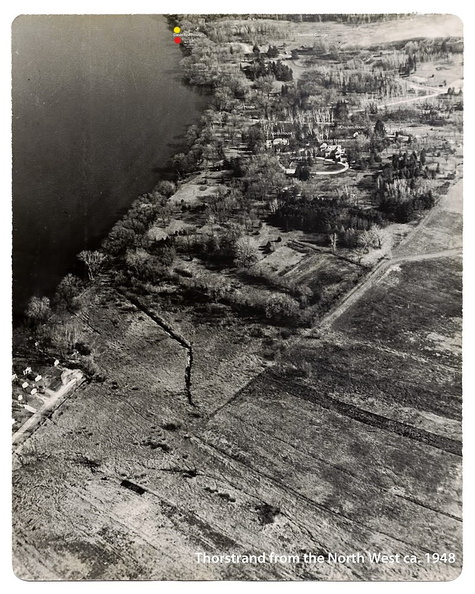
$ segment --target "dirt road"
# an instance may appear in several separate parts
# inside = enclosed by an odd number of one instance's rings
[[[27,420],[12,436],[12,444],[16,445],[20,444],[33,433],[42,422],[63,402],[67,395],[85,381],[85,377],[79,370],[75,370],[75,375],[67,384],[61,387],[58,391],[53,393],[45,402],[42,407]]]
[[[334,322],[354,304],[388,272],[395,266],[406,261],[412,261],[445,257],[461,254],[462,250],[458,247],[445,250],[438,250],[433,252],[407,253],[406,249],[408,245],[412,246],[417,238],[425,229],[430,222],[444,213],[444,211],[461,210],[462,198],[462,180],[459,180],[420,223],[391,254],[390,259],[383,259],[362,282],[351,291],[336,308],[323,317],[317,327],[322,330],[330,329]]]

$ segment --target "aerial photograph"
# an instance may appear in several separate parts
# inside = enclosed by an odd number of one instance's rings
[[[14,576],[25,581],[244,581],[449,582],[462,572],[462,205],[463,199],[464,40],[462,19],[452,14],[389,13],[263,14],[21,14],[11,24],[13,266],[12,339],[12,559]]]

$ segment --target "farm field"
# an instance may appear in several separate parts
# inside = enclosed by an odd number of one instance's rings
[[[370,43],[375,46],[381,44],[398,42],[413,38],[432,38],[448,36],[458,37],[462,34],[463,23],[456,15],[417,15],[417,18],[398,20],[389,23],[377,24],[372,23],[349,26],[331,23],[299,23],[294,26],[294,30],[297,34],[297,40],[309,40],[303,34],[311,35],[317,30],[323,36],[330,36],[331,40],[349,46],[366,46]]]
[[[461,493],[459,340],[456,336],[460,304],[458,258],[402,263],[340,317],[324,336],[312,337],[317,328],[288,348],[277,365],[263,372],[253,368],[249,385],[209,404],[204,396],[198,409],[187,404],[183,391],[183,351],[139,310],[113,294],[98,295],[85,319],[110,376],[105,384],[93,383],[76,392],[15,454],[14,486],[16,495],[15,542],[16,572],[24,580],[40,574],[44,579],[329,579],[368,580],[375,579],[452,580],[460,570]],[[278,552],[374,550],[422,556],[427,551],[449,550],[457,555],[457,563],[450,566],[424,564],[389,566],[374,564],[338,565],[338,574],[332,564],[220,565],[196,564],[195,552]],[[438,250],[445,230],[445,247],[449,247],[459,219],[449,228],[441,207],[430,222],[439,227]],[[208,390],[210,378],[198,372],[192,383],[196,395]],[[119,321],[105,314],[113,305],[124,312]],[[392,323],[386,311],[397,307],[397,320]],[[139,492],[123,486],[124,479],[139,487]],[[222,357],[231,361],[237,354],[232,350]],[[443,289],[445,307],[440,309],[439,295]],[[229,377],[221,376],[215,382],[229,383]],[[414,319],[423,324],[415,333]],[[203,330],[195,320],[196,335]]]

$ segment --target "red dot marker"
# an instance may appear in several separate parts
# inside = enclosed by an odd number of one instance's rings
[[[176,44],[180,44],[182,40],[180,37],[174,37],[174,41]]]

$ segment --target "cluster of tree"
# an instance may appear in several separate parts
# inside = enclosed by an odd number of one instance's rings
[[[73,274],[69,273],[60,282],[55,292],[54,303],[57,308],[67,310],[71,312],[75,312],[79,310],[81,306],[80,300],[80,296],[86,286],[80,278]]]
[[[268,45],[270,46],[269,47],[266,53],[267,57],[272,59],[273,58],[277,58],[279,54],[279,50],[278,50],[277,46]]]
[[[84,285],[81,280],[69,273],[61,282],[58,287],[52,305],[47,297],[31,297],[25,310],[25,320],[28,326],[28,333],[33,334],[37,346],[44,352],[48,352],[51,357],[72,358],[71,363],[80,368],[97,381],[102,381],[106,378],[103,370],[95,363],[91,348],[86,335],[82,330],[77,320],[68,314],[65,316],[65,308],[70,311],[77,311],[79,295],[84,289]],[[24,341],[21,329],[17,329],[16,333],[17,337],[21,334]],[[21,350],[22,345],[17,343],[16,348]],[[28,356],[31,356],[31,347],[28,347]]]
[[[426,150],[423,148],[418,155],[414,150],[410,153],[407,152],[393,153],[391,160],[384,164],[381,168],[375,175],[376,189],[378,196],[383,196],[388,193],[395,180],[408,180],[412,191],[416,188],[417,178],[430,179],[434,179],[437,173],[437,169],[429,169],[426,160]]]
[[[246,234],[246,230],[244,226],[237,222],[231,222],[226,225],[220,226],[213,226],[209,233],[195,236],[192,245],[183,247],[191,249],[190,251],[202,259],[223,266],[235,266],[239,268],[244,268],[253,265],[259,259],[259,251],[258,246],[253,238]]]
[[[309,157],[307,158],[305,163],[298,163],[296,168],[295,175],[296,178],[301,181],[308,181],[310,177],[311,172],[311,168],[313,164],[313,160]]]
[[[429,209],[434,205],[435,201],[429,181],[437,176],[437,169],[430,169],[426,164],[426,156],[425,149],[422,149],[418,156],[414,150],[411,154],[405,153],[393,154],[391,161],[385,164],[375,177],[375,192],[380,204],[379,209],[391,220],[404,223],[410,221],[414,218],[416,210]]]
[[[85,355],[89,355],[91,350],[87,343],[87,339],[85,335],[80,329],[77,321],[73,319],[65,321],[59,321],[48,326],[47,331],[43,336],[43,340],[47,336],[49,345],[63,358],[71,354],[76,350]]]
[[[328,89],[333,88],[343,95],[352,93],[361,94],[376,94],[382,96],[391,97],[401,95],[403,91],[401,84],[394,77],[391,73],[361,70],[351,71],[343,69],[331,68],[319,69],[306,73],[301,82],[299,80],[299,86],[306,88],[309,93],[313,87],[308,83],[313,83],[317,90],[322,87]]]
[[[204,32],[211,40],[220,43],[224,42],[241,41],[245,43],[265,43],[270,39],[286,39],[291,35],[291,31],[286,23],[278,22],[270,15],[260,15],[260,19],[256,19],[254,15],[239,15],[239,20],[230,15],[219,15],[217,19],[215,15],[210,15],[202,16],[194,15],[187,18],[201,18],[200,30]]]
[[[303,198],[290,202],[281,203],[277,209],[269,215],[269,222],[274,225],[282,228],[286,231],[299,229],[307,232],[328,233],[340,224],[341,208],[336,200],[323,201],[316,199],[309,201]]]
[[[281,325],[300,326],[308,324],[311,318],[309,312],[304,309],[302,303],[288,294],[276,291],[272,292],[254,291],[244,292],[232,291],[229,283],[224,277],[203,273],[191,277],[187,275],[177,275],[176,279],[190,302],[194,303],[202,301],[209,302],[211,299],[214,303],[219,302],[230,306],[241,314],[246,315],[258,316],[270,323]]]
[[[439,59],[448,59],[450,54],[461,53],[463,52],[463,44],[461,40],[451,38],[439,39],[441,38],[435,39],[423,38],[425,39],[413,40],[407,42],[404,48],[405,52],[415,60],[418,62],[427,62]]]
[[[421,105],[420,114],[420,120],[421,122],[431,126],[443,126],[447,124],[455,109],[452,101],[439,102],[429,103]],[[452,97],[452,93],[449,93],[449,88],[447,97]]]
[[[287,294],[274,292],[270,294],[266,294],[261,292],[254,292],[243,295],[238,293],[233,295],[230,304],[243,313],[248,313],[265,317],[268,322],[281,325],[300,326],[308,325],[311,317],[308,311],[304,310],[296,299]]]
[[[370,248],[377,249],[381,249],[388,234],[386,229],[379,224],[370,225],[365,229],[361,230],[351,226],[346,228],[342,226],[334,232],[337,236],[337,240],[336,243],[341,247],[352,249],[362,248],[366,253]]]
[[[390,220],[402,223],[410,222],[415,216],[417,210],[427,210],[433,207],[436,202],[431,189],[421,190],[416,192],[408,188],[406,180],[398,180],[397,182],[393,182],[392,187],[387,188],[390,190],[381,198],[380,205],[380,209],[386,216]],[[396,187],[402,185],[402,189]]]
[[[291,68],[282,62],[283,61],[278,60],[277,62],[269,62],[268,66],[270,74],[273,74],[276,80],[285,82],[293,80],[293,72]]]
[[[244,72],[238,71],[231,73],[223,73],[216,82],[214,90],[213,99],[219,110],[223,110],[223,106],[219,103],[225,103],[227,111],[231,111],[241,101],[246,98],[249,92],[248,84]]]
[[[210,303],[227,302],[231,292],[231,286],[228,280],[221,275],[212,274],[205,271],[193,274],[181,269],[175,269],[170,276],[180,289],[179,290],[184,301],[194,304],[201,302]]]
[[[244,143],[246,143],[248,150],[252,152],[253,154],[257,154],[263,150],[265,144],[266,138],[265,132],[260,124],[256,124],[245,129],[242,133],[242,139]]]
[[[216,99],[209,109],[205,111],[200,120],[200,124],[191,126],[186,136],[188,147],[187,151],[175,154],[172,158],[170,164],[179,180],[188,174],[195,171],[202,165],[214,167],[225,159],[223,149],[224,145],[223,135],[215,133],[218,127],[222,129],[227,124],[235,136],[239,130],[239,121],[235,114],[220,111],[228,107],[220,103],[226,101],[221,92],[224,88],[220,86]]]
[[[202,147],[196,146],[196,147],[187,151],[186,153],[182,152],[176,153],[171,160],[171,164],[175,172],[178,179],[181,179],[189,173],[195,171],[202,158],[203,151]]]
[[[244,194],[249,201],[269,201],[283,189],[288,183],[282,168],[277,157],[270,154],[264,153],[258,155],[242,164],[244,175],[242,179],[242,190]]]
[[[114,225],[102,245],[104,252],[113,258],[116,258],[124,255],[127,249],[137,247],[142,244],[142,238],[157,218],[162,210],[166,207],[166,198],[157,192],[151,194],[145,195],[135,200],[130,209],[124,217]]]
[[[409,75],[417,70],[417,60],[415,56],[413,55],[409,55],[407,59],[404,63],[399,66],[399,74],[402,76],[409,76]]]
[[[281,18],[285,18],[297,22],[334,22],[351,24],[356,25],[384,22],[388,22],[402,18],[410,15],[401,13],[399,14],[375,14],[367,13],[345,14],[339,13],[335,14],[329,13],[324,14],[305,14],[281,15]]]
[[[25,317],[32,328],[35,328],[42,324],[46,323],[50,318],[52,314],[50,303],[50,299],[47,297],[42,297],[32,296],[28,302],[25,312]]]
[[[222,223],[228,221],[232,214],[237,213],[242,208],[246,206],[243,203],[243,194],[237,187],[227,188],[224,186],[218,186],[216,194],[211,195],[207,199],[207,209],[208,217],[212,217],[215,222]]]
[[[250,80],[255,81],[260,78],[272,75],[276,80],[285,82],[293,80],[293,73],[292,69],[280,60],[276,61],[267,61],[263,54],[258,54],[250,64],[242,70]]]
[[[143,248],[128,249],[126,253],[125,260],[126,269],[133,277],[142,282],[156,284],[167,275],[168,270],[173,264],[176,254],[174,243],[172,240],[163,240],[165,241],[152,243],[147,250]]]
[[[279,292],[284,292],[297,299],[301,306],[306,306],[319,300],[321,296],[321,287],[317,282],[312,290],[306,285],[288,278],[280,276],[266,268],[260,267],[258,263],[253,266],[247,268],[241,273],[245,278],[263,283],[268,287]]]
[[[345,247],[356,247],[358,237],[363,231],[368,231],[375,225],[382,226],[384,222],[383,213],[376,210],[364,210],[357,205],[354,200],[350,200],[343,196],[330,200],[308,199],[304,196],[299,198],[288,195],[285,200],[276,201],[269,216],[269,222],[286,230],[301,230],[312,233],[319,233],[325,235],[337,234],[338,242]]]

